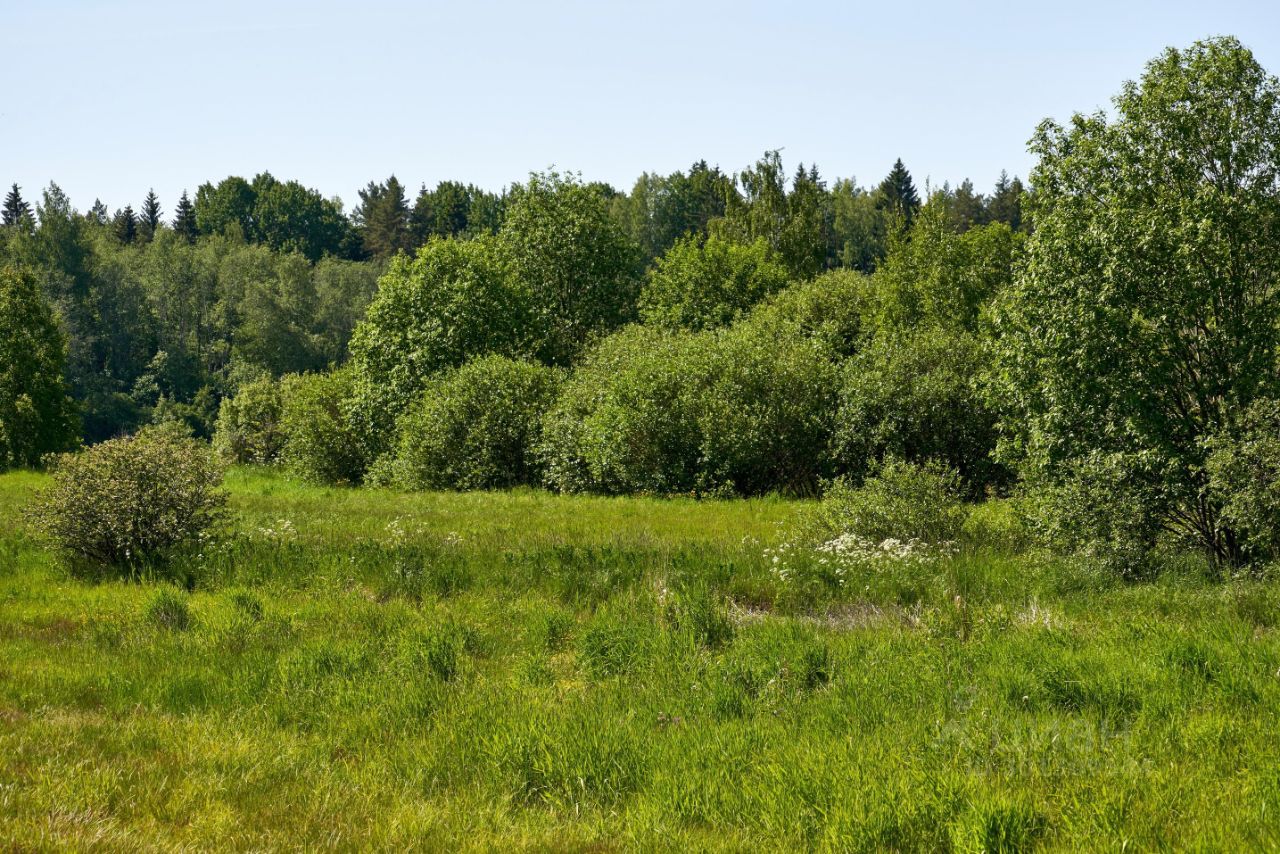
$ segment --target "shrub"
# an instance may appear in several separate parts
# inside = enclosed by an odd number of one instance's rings
[[[1151,553],[1163,528],[1158,477],[1139,459],[1125,454],[1094,452],[1074,462],[1052,481],[1034,479],[1028,486],[1028,509],[1033,531],[1042,543],[1057,550],[1079,556],[1127,576],[1144,575],[1152,569]]]
[[[222,474],[206,444],[154,427],[129,438],[110,440],[73,455],[62,455],[55,466],[52,485],[43,492],[30,512],[37,528],[73,557],[106,566],[135,566],[164,559],[180,547],[194,544],[220,520],[226,496],[219,488]]]
[[[279,457],[289,470],[308,482],[324,484],[350,484],[358,482],[365,468],[365,458],[349,417],[349,408],[352,385],[350,369],[343,369],[329,373],[286,377],[282,382],[283,407],[281,420],[285,441]]]
[[[995,416],[976,389],[976,381],[983,364],[981,347],[972,335],[924,328],[911,333],[878,335],[844,365],[838,412],[835,419],[834,451],[841,470],[857,479],[879,461],[891,456],[914,463],[936,458],[959,472],[972,496],[982,495],[984,487],[1005,481],[1005,471],[992,460],[996,437]]]
[[[829,469],[829,448],[838,377],[834,355],[819,340],[799,335],[794,328],[779,328],[752,318],[718,334],[702,368],[706,390],[698,392],[698,416],[703,470],[699,475],[703,487],[749,495],[778,490],[801,494],[812,492]]]
[[[743,322],[730,329],[701,333],[676,333],[634,326],[606,339],[574,372],[544,425],[544,448],[548,484],[563,490],[673,493],[695,491],[758,493],[772,490],[809,491],[826,470],[836,389],[834,357],[819,341],[799,335],[793,327]]]
[[[285,441],[282,419],[283,406],[280,385],[268,376],[262,376],[241,386],[234,396],[224,398],[220,406],[213,446],[219,457],[225,462],[235,464],[271,464],[277,461]]]
[[[814,339],[838,358],[846,358],[857,352],[870,327],[867,319],[873,307],[873,280],[855,271],[840,268],[811,280],[794,284],[779,292],[754,309],[750,316],[755,325],[789,329],[797,336]]]
[[[783,288],[787,282],[787,269],[770,259],[768,244],[763,239],[743,246],[714,236],[704,239],[692,236],[677,242],[664,256],[657,259],[640,297],[641,316],[645,322],[674,329],[684,328],[696,330],[726,325],[770,294]]]
[[[530,323],[526,296],[516,288],[491,239],[468,240],[432,240],[422,247],[414,259],[398,257],[379,281],[378,292],[350,341],[355,388],[354,417],[371,458],[385,451],[392,440],[396,419],[406,412],[434,374],[443,369],[460,365],[473,356],[494,352],[513,354],[520,352]]]
[[[1245,410],[1235,431],[1212,437],[1206,444],[1209,452],[1206,462],[1210,494],[1221,508],[1222,521],[1240,537],[1241,542],[1230,544],[1242,549],[1246,558],[1255,561],[1275,558],[1280,551],[1280,401],[1263,398]]]
[[[411,489],[476,489],[499,488],[535,482],[538,474],[532,450],[539,437],[541,419],[553,401],[559,378],[556,369],[495,355],[478,358],[431,381],[416,406],[400,421],[398,446],[378,478]]]
[[[604,340],[573,372],[544,420],[541,450],[548,485],[566,491],[678,493],[693,490],[698,482],[700,433],[697,419],[700,352],[709,340],[705,335],[668,332],[648,327],[630,326]]]

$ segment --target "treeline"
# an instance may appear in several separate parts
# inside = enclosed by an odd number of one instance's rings
[[[351,215],[315,191],[264,173],[249,181],[235,176],[198,187],[194,201],[184,192],[167,221],[155,192],[148,192],[136,213],[130,205],[111,214],[99,200],[84,214],[53,184],[32,208],[15,184],[4,199],[0,232],[0,262],[28,270],[59,314],[68,342],[65,376],[80,413],[84,441],[97,442],[156,420],[181,419],[198,435],[211,437],[219,403],[248,376],[314,372],[346,362],[348,340],[377,289],[377,280],[393,257],[410,256],[435,239],[482,240],[502,232],[512,205],[531,194],[532,182],[494,194],[453,181],[422,189],[411,205],[396,177],[367,185]],[[564,263],[611,264],[617,301],[611,317],[591,319],[601,329],[637,318],[635,299],[646,269],[671,262],[665,257],[680,240],[718,239],[713,246],[761,242],[789,280],[805,279],[832,267],[872,270],[883,258],[892,232],[913,219],[921,205],[911,178],[900,162],[875,191],[841,180],[828,190],[815,168],[800,169],[789,183],[776,153],[768,153],[758,164],[732,177],[702,163],[668,176],[643,175],[628,195],[601,184],[582,185],[550,176],[576,198],[562,213],[597,217],[593,238],[611,244],[609,258],[566,259]],[[1003,179],[989,198],[974,193],[969,183],[935,194],[956,231],[992,220],[1020,223],[1019,183]],[[549,279],[531,288],[573,291],[576,268],[530,272]],[[561,364],[583,342],[571,340],[587,329],[561,329],[560,354],[540,353]],[[523,219],[505,229],[507,245],[520,239]],[[527,322],[513,316],[494,324]],[[582,225],[565,222],[563,232]]]

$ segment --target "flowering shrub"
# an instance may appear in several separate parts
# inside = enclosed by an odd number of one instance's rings
[[[965,514],[959,498],[959,480],[955,472],[937,464],[915,465],[890,459],[876,475],[857,488],[842,479],[831,483],[823,500],[800,518],[794,530],[775,548],[765,551],[776,576],[787,585],[838,588],[857,570],[881,571],[918,568],[953,553]]]
[[[63,455],[55,466],[52,485],[42,493],[29,513],[35,527],[71,556],[99,565],[132,566],[165,558],[176,548],[197,543],[221,517],[226,495],[220,488],[222,474],[206,444],[165,430],[152,428],[132,437],[106,441],[77,454]]]

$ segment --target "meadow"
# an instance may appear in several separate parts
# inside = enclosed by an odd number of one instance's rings
[[[229,476],[231,532],[152,576],[132,580],[74,572],[25,530],[21,511],[47,476],[20,472],[0,476],[0,849],[90,849],[783,850],[1273,849],[1280,846],[1280,586],[1270,580],[1217,578],[1196,560],[1172,560],[1155,581],[1131,582],[997,538],[999,504],[979,507],[958,554],[898,570],[869,571],[822,595],[798,594],[777,578],[768,555],[801,503],[771,498],[717,501],[561,496],[535,491],[418,494],[304,486],[265,470],[235,468]]]

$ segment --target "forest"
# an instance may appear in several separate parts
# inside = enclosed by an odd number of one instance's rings
[[[267,172],[201,184],[174,201],[77,208],[58,186],[8,189],[0,232],[0,724],[0,838],[59,847],[319,847],[964,850],[1121,847],[1266,848],[1279,845],[1276,722],[1280,642],[1280,84],[1235,37],[1164,50],[1101,111],[1040,123],[1030,140],[1034,171],[986,187],[918,182],[901,159],[869,185],[767,152],[734,172],[703,161],[618,188],[548,167],[496,191],[452,180],[413,193],[394,177],[369,182],[353,206]]]

